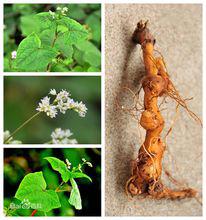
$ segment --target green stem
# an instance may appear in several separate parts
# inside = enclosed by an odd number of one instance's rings
[[[16,129],[5,141],[4,139],[4,144],[7,144],[8,140],[12,137],[21,129],[33,119],[41,113],[42,112],[38,112],[35,114],[27,120]]]
[[[51,47],[53,48],[56,41],[58,37],[58,34],[57,27],[56,25],[55,35],[53,40],[52,43]],[[49,63],[47,66],[47,72],[50,72],[52,64],[53,63]]]
[[[60,188],[65,182],[62,181],[60,185],[55,189],[55,192],[58,192]]]

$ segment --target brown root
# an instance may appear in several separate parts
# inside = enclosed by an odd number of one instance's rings
[[[141,195],[143,194],[153,198],[160,199],[164,198],[167,199],[180,199],[196,197],[197,191],[191,188],[182,187],[178,190],[173,190],[165,187],[161,180],[162,168],[162,161],[166,146],[164,142],[166,138],[172,130],[173,124],[168,131],[164,139],[161,139],[161,133],[164,127],[164,120],[161,114],[158,104],[158,98],[162,96],[168,96],[177,101],[176,114],[180,105],[197,121],[201,122],[197,115],[189,109],[186,103],[187,99],[180,98],[181,97],[171,81],[162,55],[156,58],[154,55],[154,48],[155,40],[147,27],[148,21],[144,23],[145,22],[139,21],[132,37],[133,42],[141,45],[146,74],[142,82],[142,87],[144,91],[144,109],[141,108],[141,116],[139,122],[142,127],[146,130],[146,135],[138,153],[136,163],[133,164],[131,176],[126,183],[125,190],[127,195]],[[139,102],[137,95],[130,91],[134,98],[133,108],[127,109],[122,109],[130,112],[137,109],[135,103]],[[179,183],[170,176],[168,175],[174,182]],[[139,103],[141,107],[141,103]],[[175,123],[176,118],[174,120]]]

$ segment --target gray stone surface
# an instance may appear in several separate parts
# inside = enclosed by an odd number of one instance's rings
[[[156,48],[162,53],[167,64],[168,71],[174,83],[183,97],[195,97],[188,105],[198,116],[202,117],[202,5],[185,4],[107,4],[105,8],[106,17],[105,21],[106,25],[106,122],[106,216],[197,216],[202,215],[202,208],[198,202],[194,199],[187,199],[180,201],[174,201],[143,199],[141,200],[136,197],[131,200],[125,195],[124,188],[125,183],[130,175],[130,161],[135,158],[141,141],[138,135],[138,123],[129,115],[122,112],[115,107],[115,99],[120,96],[121,103],[125,106],[131,106],[131,95],[123,93],[121,87],[125,85],[136,92],[144,69],[141,59],[141,50],[139,46],[134,47],[130,41],[131,36],[137,23],[140,19],[149,20],[149,26],[157,41]],[[165,155],[164,164],[176,179],[193,187],[199,191],[199,197],[201,200],[202,174],[201,166],[202,164],[202,134],[201,127],[182,109],[179,110],[179,116],[171,133],[167,140],[168,149]],[[168,104],[163,106],[168,108],[163,111],[166,122],[166,126],[165,130],[167,130],[171,124],[175,113],[175,103],[168,100]],[[176,188],[172,183],[168,181],[167,177],[163,176],[163,181],[169,186]],[[140,131],[144,136],[144,130]]]

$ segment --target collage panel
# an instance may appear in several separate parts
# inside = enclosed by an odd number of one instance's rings
[[[37,76],[4,76],[4,144],[101,144],[101,76]]]
[[[4,215],[16,217],[23,216],[55,216],[101,216],[101,148],[62,148],[4,148]]]
[[[105,208],[106,216],[199,216],[203,215],[202,198],[202,149],[202,35],[202,4],[116,4],[105,4],[105,66],[106,70],[105,87],[105,112],[106,140],[105,153],[106,157],[105,166]]]
[[[101,4],[88,4],[84,3],[80,4],[64,4],[60,3],[52,4],[48,2],[47,4],[21,4],[23,3],[4,4],[4,71],[7,72],[101,72]]]

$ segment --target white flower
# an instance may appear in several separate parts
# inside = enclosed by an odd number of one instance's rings
[[[93,167],[92,163],[87,161],[85,158],[82,158],[82,160],[84,163],[85,164],[86,164],[91,167]]]
[[[66,102],[68,99],[70,95],[70,93],[65,90],[62,89],[57,95],[56,98],[57,101],[61,101]]]
[[[48,116],[52,118],[56,117],[57,113],[56,106],[50,104],[50,97],[47,96],[43,98],[39,104],[36,110],[40,112],[45,112],[47,115]]]
[[[82,158],[82,161],[86,163],[87,162],[85,158]]]
[[[66,112],[69,108],[69,106],[67,102],[63,102],[62,100],[59,100],[57,104],[57,107],[61,113],[65,114]]]
[[[71,164],[67,158],[66,160],[67,168],[70,169],[71,168]]]
[[[68,8],[67,7],[63,7],[62,11],[64,12],[68,12]]]
[[[89,167],[93,167],[92,163],[90,162],[86,162],[86,163]]]
[[[68,8],[66,7],[64,7],[61,12],[63,14],[61,15],[66,15],[67,11],[68,13]]]
[[[58,112],[57,113],[56,106],[50,105],[47,111],[46,112],[47,116],[49,116],[51,118],[55,118]]]
[[[55,12],[52,12],[50,9],[49,11],[50,16],[51,15],[54,20],[55,18]]]
[[[67,110],[73,110],[77,112],[78,112],[80,117],[85,117],[87,110],[87,109],[84,103],[80,102],[75,102],[71,97],[70,99],[71,94],[67,91],[62,89],[59,93],[54,89],[50,89],[49,95],[50,95],[55,97],[47,97],[49,96],[44,97],[38,105],[37,109],[36,110],[41,112],[45,112],[47,115],[48,116],[52,118],[56,117],[58,111],[64,114],[65,114]],[[52,103],[50,103],[50,98],[52,98]]]
[[[54,95],[56,95],[57,94],[55,89],[51,89],[49,93],[49,94]]]
[[[10,135],[10,131],[6,130],[5,132],[4,130],[4,143],[6,140],[6,144],[22,144],[22,142],[18,140],[13,140],[13,137],[10,137],[11,133]]]
[[[12,51],[11,53],[11,57],[12,59],[16,59],[17,53],[17,51]]]
[[[61,7],[56,7],[58,8],[55,10],[60,11],[63,9]]]
[[[86,114],[88,109],[87,108],[85,104],[83,102],[82,104],[82,100],[81,102],[78,103],[78,102],[75,103],[74,108],[75,111],[78,112],[80,117],[85,117]]]
[[[70,139],[70,136],[74,135],[73,134],[69,129],[63,130],[61,128],[57,128],[52,132],[51,136],[53,145],[54,144],[77,144],[77,140],[75,139]]]

